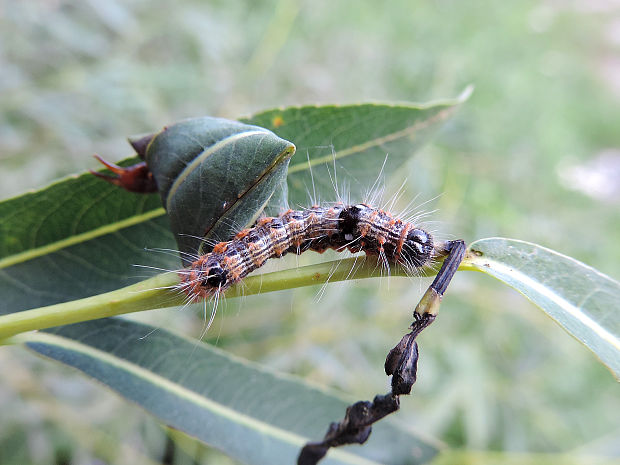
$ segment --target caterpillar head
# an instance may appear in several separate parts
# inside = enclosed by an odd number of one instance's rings
[[[414,228],[409,231],[402,247],[401,256],[402,261],[409,265],[419,267],[428,263],[431,257],[434,247],[432,238],[430,234],[423,230],[418,228]]]

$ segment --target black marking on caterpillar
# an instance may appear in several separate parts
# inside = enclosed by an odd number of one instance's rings
[[[362,251],[369,255],[378,256],[386,266],[398,263],[409,269],[416,269],[430,264],[432,258],[444,249],[434,243],[431,235],[414,224],[395,217],[391,214],[363,203],[350,205],[339,202],[329,207],[314,206],[303,210],[289,210],[277,217],[261,218],[254,227],[239,232],[232,240],[216,244],[212,252],[198,257],[187,270],[182,270],[180,288],[194,301],[219,294],[234,284],[242,281],[248,274],[262,266],[268,259],[292,253],[300,254],[309,249],[321,253],[328,249],[339,251],[348,250],[354,253]]]

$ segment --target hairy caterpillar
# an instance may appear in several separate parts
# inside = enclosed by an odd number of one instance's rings
[[[242,230],[232,240],[216,244],[212,252],[201,256],[193,262],[187,271],[182,272],[181,288],[193,299],[205,298],[223,291],[239,281],[273,257],[281,257],[288,253],[300,254],[307,250],[313,250],[321,253],[328,249],[339,251],[348,250],[354,253],[363,251],[368,255],[376,255],[386,267],[399,262],[408,269],[419,268],[429,263],[436,250],[431,235],[413,224],[394,217],[389,213],[365,204],[349,205],[337,203],[330,207],[315,206],[301,210],[290,210],[277,217],[261,218],[253,228]]]

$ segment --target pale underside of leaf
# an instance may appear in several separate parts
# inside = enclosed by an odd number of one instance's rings
[[[620,379],[620,283],[590,267],[576,260],[544,247],[523,241],[501,238],[489,238],[474,242],[470,247],[471,252],[468,262],[475,268],[504,282],[517,290],[542,309],[568,332],[594,352],[599,359]]]

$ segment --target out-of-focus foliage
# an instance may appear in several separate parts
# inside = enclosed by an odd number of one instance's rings
[[[536,242],[577,258],[618,279],[620,214],[620,65],[618,61],[620,7],[614,1],[580,0],[573,2],[396,1],[382,4],[348,1],[179,2],[49,1],[4,2],[0,6],[0,193],[4,197],[43,185],[61,175],[94,167],[93,151],[115,160],[131,154],[123,137],[194,115],[235,117],[275,106],[377,100],[426,100],[455,94],[468,84],[476,85],[475,93],[453,121],[409,163],[403,206],[417,194],[421,202],[438,197],[423,209],[435,210],[430,227],[444,237],[476,238],[500,235]],[[531,453],[565,452],[578,459],[595,455],[618,456],[620,398],[615,380],[589,352],[515,292],[489,280],[461,273],[447,292],[439,319],[421,339],[419,378],[411,398],[404,400],[399,419],[455,447]],[[331,385],[362,399],[385,389],[382,360],[410,322],[410,312],[424,285],[410,279],[328,286],[318,303],[315,289],[229,300],[205,339],[242,356]],[[87,462],[95,457],[110,463],[158,463],[171,449],[147,415],[72,371],[40,361],[18,349],[0,350],[0,410],[0,463]],[[202,330],[201,314],[156,310],[139,318],[198,336]],[[179,463],[190,463],[189,457],[212,458],[212,453],[186,448],[175,452]]]

